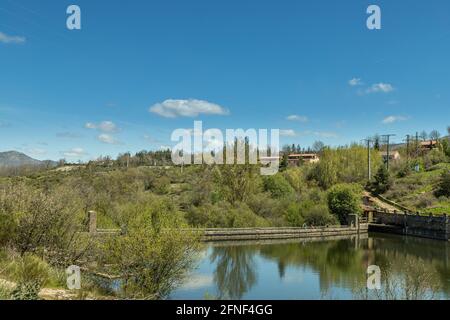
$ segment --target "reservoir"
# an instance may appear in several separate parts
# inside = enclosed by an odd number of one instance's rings
[[[450,299],[450,246],[449,242],[378,233],[370,233],[364,235],[311,241],[305,240],[296,240],[206,243],[198,259],[197,266],[183,284],[171,294],[170,299],[332,299]],[[380,276],[381,290],[371,290],[367,288],[367,268],[371,265],[379,266],[381,272]]]

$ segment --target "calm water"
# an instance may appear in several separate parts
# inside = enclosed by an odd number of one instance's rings
[[[423,239],[381,234],[371,234],[362,238],[354,238],[315,242],[302,242],[298,241],[279,243],[232,243],[210,244],[206,246],[199,260],[198,268],[194,270],[184,285],[171,294],[171,299],[396,299],[406,298],[421,299],[450,299],[450,243]],[[366,290],[367,277],[366,272],[368,265],[378,265],[382,272],[382,290]]]

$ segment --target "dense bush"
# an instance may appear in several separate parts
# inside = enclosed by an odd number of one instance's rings
[[[306,201],[303,201],[299,203],[291,203],[285,212],[285,217],[291,226],[297,227],[301,227],[305,225],[310,226],[323,226],[333,224],[337,224],[337,219],[332,215],[330,213],[327,206],[324,204],[317,204],[310,200]]]
[[[122,293],[125,297],[145,299],[165,298],[182,280],[193,265],[198,246],[197,235],[182,229],[187,227],[179,212],[173,211],[173,207],[162,201],[155,201],[155,199],[141,199],[141,201],[132,204],[122,212],[129,217],[123,225],[124,235],[111,237],[102,251],[104,264],[112,265],[110,272],[120,275],[123,280]]]
[[[447,158],[445,154],[439,149],[433,149],[425,155],[423,160],[424,162],[425,168],[428,169],[433,166],[440,163],[448,161],[447,160]]]
[[[199,207],[191,207],[187,213],[186,218],[190,225],[197,227],[208,227],[230,228],[249,227],[261,227],[269,225],[268,221],[254,213],[246,204],[240,203],[233,205],[223,201],[216,204],[209,204]]]
[[[270,192],[271,196],[275,198],[280,198],[288,196],[293,194],[294,190],[292,187],[281,174],[276,174],[276,175],[264,177],[263,182],[264,189],[266,192]]]
[[[441,175],[438,187],[436,191],[436,196],[440,197],[441,196],[450,197],[450,171],[444,171]]]
[[[84,215],[82,213],[80,204],[77,198],[73,197],[71,192],[63,187],[60,187],[51,193],[45,193],[26,186],[22,184],[10,185],[0,188],[0,215],[7,217],[6,222],[0,224],[0,239],[8,238],[8,244],[22,254],[29,253],[37,253],[55,264],[67,265],[76,260],[85,252],[86,247],[82,245],[83,237],[79,232],[83,226]]]
[[[353,214],[361,214],[362,210],[362,190],[361,186],[354,184],[338,184],[331,188],[328,193],[328,207],[332,214],[334,214],[340,222],[340,223],[344,224],[348,224],[348,215]]]

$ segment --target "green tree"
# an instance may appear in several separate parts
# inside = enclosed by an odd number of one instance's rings
[[[354,184],[339,184],[334,186],[329,190],[328,195],[328,207],[331,213],[337,217],[341,224],[348,224],[348,215],[353,214],[361,214],[362,206],[362,189],[360,185]]]
[[[377,194],[381,194],[389,190],[392,185],[392,181],[389,173],[387,169],[383,164],[382,166],[380,166],[377,172],[374,177],[374,181],[372,183],[372,190]]]
[[[294,191],[293,189],[287,180],[280,174],[276,174],[276,175],[264,177],[263,182],[264,190],[270,192],[273,198],[280,198],[291,195]]]

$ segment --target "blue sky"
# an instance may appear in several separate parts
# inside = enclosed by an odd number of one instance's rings
[[[306,147],[318,139],[332,145],[348,144],[374,134],[394,133],[396,142],[401,141],[407,133],[436,129],[443,134],[450,123],[450,2],[446,0],[420,1],[351,1],[173,0],[131,1],[81,0],[0,0],[0,151],[19,150],[39,159],[87,160],[102,155],[116,155],[120,152],[153,149],[176,144],[170,141],[170,133],[177,128],[193,128],[193,120],[203,120],[203,128],[280,128],[283,132],[282,143],[295,143]],[[82,12],[82,29],[70,31],[66,27],[66,8],[71,4],[79,5]],[[378,4],[382,11],[382,30],[367,30],[366,10],[369,4]]]

